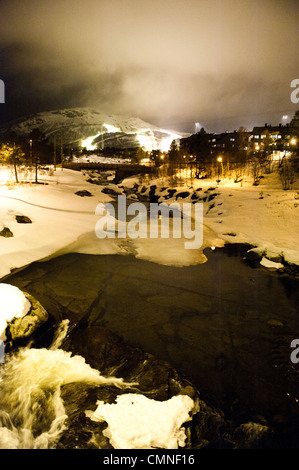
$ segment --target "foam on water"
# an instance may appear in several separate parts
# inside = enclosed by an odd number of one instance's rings
[[[102,376],[99,371],[89,366],[81,356],[72,356],[70,352],[60,349],[56,349],[66,332],[65,324],[61,331],[60,339],[56,337],[55,347],[51,349],[22,348],[16,353],[6,358],[6,362],[0,369],[0,449],[49,448],[54,447],[65,426],[65,422],[67,417],[60,394],[61,386],[73,382],[84,382],[98,385],[105,384],[112,384],[119,387],[126,386],[122,379],[111,377],[107,378]]]

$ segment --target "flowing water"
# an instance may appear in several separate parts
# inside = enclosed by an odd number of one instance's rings
[[[45,449],[54,447],[62,432],[66,427],[65,422],[67,417],[60,393],[60,386],[75,382],[85,382],[99,385],[110,384],[123,387],[123,380],[112,377],[108,378],[102,377],[98,371],[90,367],[81,356],[72,356],[70,352],[58,348],[67,331],[68,321],[64,320],[59,327],[58,332],[50,348],[22,348],[16,353],[8,357],[5,364],[0,370],[0,449]]]
[[[5,364],[0,369],[0,443],[3,448],[53,448],[66,424],[66,414],[60,392],[63,385],[75,382],[112,383],[121,386],[120,381],[113,378],[103,378],[99,372],[88,365],[88,358],[73,356],[59,347],[67,331],[65,320],[73,324],[103,325],[121,336],[127,343],[145,350],[168,362],[193,382],[200,392],[202,399],[223,411],[227,419],[244,422],[263,418],[274,430],[273,447],[298,447],[296,435],[299,429],[298,366],[290,361],[290,341],[299,336],[298,302],[299,298],[298,279],[260,269],[253,269],[242,258],[248,247],[232,247],[206,252],[208,261],[201,265],[178,268],[160,265],[136,259],[132,256],[108,255],[99,256],[71,254],[40,263],[36,263],[4,280],[34,295],[55,318],[60,330],[51,347],[23,348],[16,354],[7,355]]]

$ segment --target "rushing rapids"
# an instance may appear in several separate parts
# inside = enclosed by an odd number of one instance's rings
[[[108,373],[106,377],[87,363],[83,356],[62,349],[64,339],[68,337],[69,327],[69,320],[65,319],[58,326],[50,347],[36,348],[32,343],[6,355],[6,360],[0,371],[0,449],[46,449],[65,448],[66,435],[70,436],[75,428],[69,413],[79,415],[84,410],[81,405],[89,390],[93,390],[95,399],[103,393],[106,401],[97,400],[91,403],[92,407],[98,405],[95,411],[85,408],[87,424],[81,421],[74,425],[86,436],[90,434],[89,439],[83,441],[77,436],[74,444],[75,448],[111,448],[173,448],[184,447],[186,438],[184,423],[192,420],[192,415],[198,412],[198,407],[190,396],[180,394],[164,401],[146,398],[138,389],[138,382],[114,377],[113,372]],[[109,404],[112,394],[116,404]],[[103,427],[99,424],[92,424],[92,421],[99,423],[108,423]],[[71,412],[70,401],[74,403],[74,408]],[[104,436],[99,438],[100,427]]]
[[[96,370],[89,366],[81,356],[71,356],[70,352],[59,349],[60,344],[66,333],[67,321],[64,321],[61,325],[51,347],[38,349],[28,347],[22,348],[15,353],[7,355],[5,364],[0,368],[0,449],[43,449],[55,447],[56,443],[65,427],[67,417],[60,394],[60,386],[74,382],[84,382],[98,384],[111,384],[121,388],[126,385],[122,379],[112,377],[108,378],[104,377]]]

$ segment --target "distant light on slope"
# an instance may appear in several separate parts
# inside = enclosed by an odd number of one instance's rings
[[[140,145],[140,147],[144,148],[147,151],[151,151],[157,149],[157,143],[155,137],[153,133],[150,129],[142,129],[138,132],[137,137],[138,141]]]
[[[97,149],[97,143],[93,144],[93,141],[100,136],[105,134],[105,133],[102,129],[102,131],[95,135],[88,137],[85,139],[81,141],[81,147],[91,151]],[[112,125],[108,124],[103,124],[101,128],[105,128],[108,133],[113,133],[120,132],[122,131],[118,128]]]
[[[168,152],[170,148],[172,141],[180,138],[180,136],[172,132],[160,129],[161,132],[169,134],[168,135],[167,137],[163,137],[161,141],[160,148],[163,152]]]
[[[99,133],[93,136],[91,136],[81,141],[81,146],[82,148],[86,148],[88,150],[96,150],[97,146],[97,144],[93,144],[94,139],[95,139],[102,134],[101,133],[100,131]]]
[[[122,131],[118,128],[112,125],[107,124],[103,124],[103,128],[104,126],[110,134],[111,133],[121,132]]]
[[[142,129],[138,134],[138,140],[141,147],[145,148],[146,151],[150,151],[159,149],[163,152],[168,152],[170,148],[172,141],[181,138],[179,135],[167,130],[159,129],[154,132],[160,132],[167,135],[160,140],[156,138],[153,131],[149,129]]]
[[[170,148],[172,141],[181,138],[181,136],[173,132],[161,129],[153,130],[149,128],[141,128],[134,131],[127,132],[127,134],[136,134],[138,143],[139,143],[140,147],[147,151],[158,150],[158,149],[164,152],[168,152]],[[106,134],[102,131],[95,135],[90,136],[85,139],[81,141],[81,147],[90,150],[96,150],[98,144],[93,144],[94,140],[100,136]],[[101,128],[105,128],[108,133],[113,133],[122,132],[121,129],[109,124],[103,124]],[[161,133],[162,135],[160,139],[154,133]]]

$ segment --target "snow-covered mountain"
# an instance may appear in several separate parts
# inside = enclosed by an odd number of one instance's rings
[[[33,129],[37,128],[47,136],[51,142],[54,140],[54,136],[65,144],[84,147],[90,150],[94,149],[97,144],[100,147],[112,147],[123,148],[139,146],[146,148],[146,150],[159,149],[166,151],[173,140],[186,136],[186,134],[160,128],[144,121],[139,118],[125,115],[104,114],[97,110],[90,108],[68,108],[39,113],[16,120],[5,126],[4,130],[8,129],[20,135],[28,135]]]

